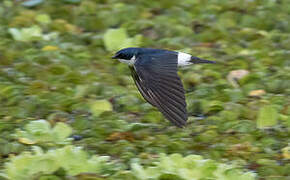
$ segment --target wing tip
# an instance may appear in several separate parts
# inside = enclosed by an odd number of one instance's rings
[[[180,118],[175,119],[177,118],[173,118],[168,116],[164,114],[165,118],[170,121],[173,125],[179,128],[185,128],[187,125],[187,115],[186,113],[184,117],[179,119]]]
[[[177,127],[180,128],[185,128],[187,124],[187,122],[185,121],[178,121],[178,123],[170,121]]]

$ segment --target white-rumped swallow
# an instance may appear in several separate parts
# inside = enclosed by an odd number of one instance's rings
[[[216,62],[198,58],[186,53],[160,49],[144,48],[126,48],[117,52],[112,58],[117,59],[121,62],[126,63],[129,65],[133,79],[140,92],[144,98],[146,100],[152,105],[158,108],[161,113],[176,126],[181,127],[185,126],[188,117],[186,108],[185,93],[182,83],[177,73],[178,66],[184,66],[203,63],[214,63]]]

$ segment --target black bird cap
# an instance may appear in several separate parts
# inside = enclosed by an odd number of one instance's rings
[[[112,59],[121,59],[130,60],[133,56],[137,54],[138,50],[139,49],[135,48],[129,47],[131,48],[126,48],[122,49],[117,52],[116,52],[114,56],[112,56]]]

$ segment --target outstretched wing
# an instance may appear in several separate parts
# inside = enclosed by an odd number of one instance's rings
[[[187,115],[184,89],[181,81],[177,74],[177,56],[174,54],[168,54],[162,55],[156,54],[158,55],[146,56],[141,56],[136,59],[135,65],[130,67],[133,78],[138,88],[142,95],[149,103],[158,108],[161,113],[169,120],[178,127],[182,127],[186,125]]]

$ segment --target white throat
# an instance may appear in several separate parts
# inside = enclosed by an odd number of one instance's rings
[[[135,61],[136,63],[136,59],[135,54],[130,60],[120,59],[118,59],[120,62],[125,63],[129,65],[134,65]]]
[[[181,52],[178,52],[178,66],[184,66],[192,64],[190,61],[192,56],[189,54]]]

